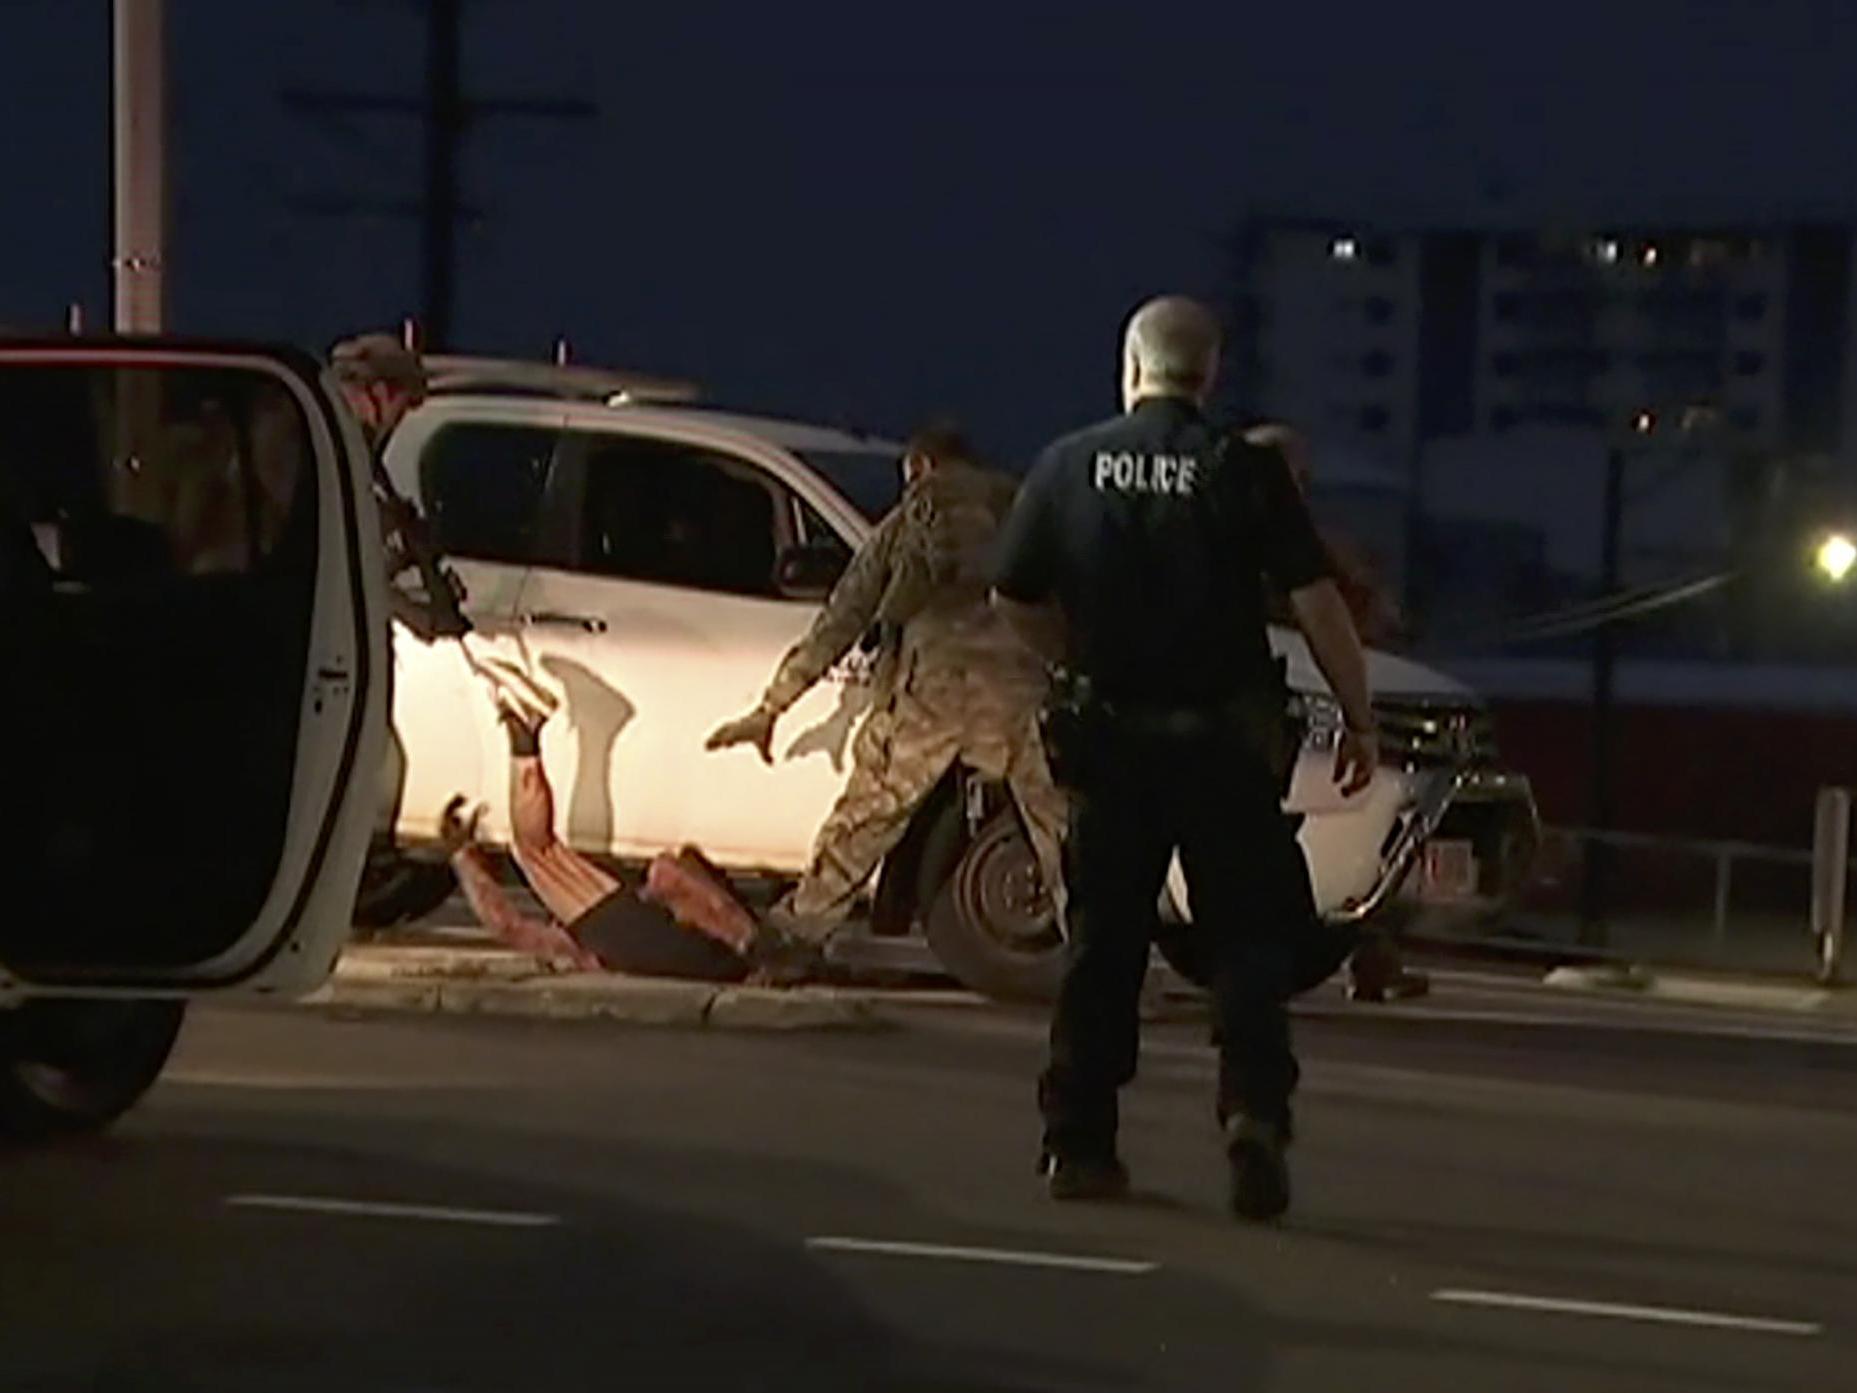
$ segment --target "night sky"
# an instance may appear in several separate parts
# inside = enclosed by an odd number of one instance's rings
[[[584,359],[696,376],[717,399],[899,432],[934,410],[962,414],[994,453],[1015,464],[1048,435],[1112,408],[1117,324],[1133,303],[1156,289],[1221,290],[1220,236],[1247,207],[1297,211],[1470,209],[1493,192],[1529,208],[1633,212],[1701,199],[1770,210],[1857,204],[1857,7],[1845,0],[1513,4],[1308,0],[1294,4],[936,4],[637,5],[566,0],[474,0],[466,27],[466,77],[477,94],[585,96],[600,116],[574,126],[497,121],[475,135],[465,161],[466,195],[485,215],[463,238],[459,339],[467,348],[539,355],[565,330]],[[418,303],[415,225],[394,217],[306,215],[304,200],[412,201],[420,194],[417,130],[406,120],[310,121],[284,112],[285,87],[334,86],[418,93],[424,27],[411,0],[170,0],[175,186],[172,323],[185,332],[279,337],[318,347],[351,328],[392,322]],[[108,312],[108,0],[0,0],[0,186],[7,190],[0,323],[43,328],[74,298]]]

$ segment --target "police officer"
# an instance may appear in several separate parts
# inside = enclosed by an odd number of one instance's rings
[[[1284,592],[1345,715],[1334,775],[1350,795],[1367,786],[1377,761],[1362,649],[1306,509],[1280,455],[1210,424],[1202,411],[1216,371],[1221,338],[1215,317],[1195,301],[1171,296],[1146,303],[1126,326],[1122,415],[1053,443],[1033,469],[1004,532],[996,586],[1000,611],[1030,645],[1082,684],[1081,748],[1050,752],[1075,797],[1068,850],[1070,955],[1051,1027],[1050,1060],[1040,1082],[1045,1171],[1055,1198],[1119,1198],[1130,1182],[1117,1153],[1117,1091],[1136,1071],[1139,999],[1156,903],[1175,849],[1184,861],[1195,927],[1208,956],[1220,1051],[1218,1107],[1232,1169],[1231,1206],[1245,1219],[1272,1220],[1287,1208],[1291,1094],[1298,1074],[1287,1027],[1294,936],[1316,918],[1306,863],[1281,808],[1273,734],[1282,730],[1283,686],[1266,641],[1265,582]]]
[[[1037,734],[1037,714],[1045,692],[1045,674],[987,603],[993,548],[1016,491],[1014,480],[978,466],[959,432],[937,426],[918,433],[905,449],[903,496],[859,550],[809,631],[785,656],[756,709],[713,732],[708,749],[750,744],[770,764],[776,721],[870,630],[882,634],[870,712],[856,737],[848,785],[819,832],[807,871],[768,919],[816,960],[826,940],[845,921],[857,892],[906,831],[912,815],[957,760],[1010,786],[1051,893],[1061,898],[1061,840],[1068,807],[1051,778]]]
[[[422,638],[462,636],[471,627],[460,610],[464,596],[458,581],[443,565],[417,509],[399,495],[384,471],[382,459],[389,437],[407,415],[424,401],[430,384],[420,355],[390,334],[373,331],[337,342],[330,351],[330,370],[371,451],[376,496],[386,533],[389,582],[396,582],[410,570],[418,573],[418,590],[397,582],[390,585],[389,600],[392,616]]]

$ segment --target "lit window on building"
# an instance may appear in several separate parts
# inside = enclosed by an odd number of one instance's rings
[[[1359,259],[1361,251],[1359,241],[1353,237],[1344,236],[1334,238],[1329,245],[1329,255],[1332,260],[1340,262],[1353,262]]]
[[[1621,244],[1614,238],[1597,238],[1590,244],[1590,253],[1594,261],[1601,265],[1609,266],[1617,264],[1621,255]]]
[[[1632,430],[1641,435],[1650,435],[1657,429],[1657,415],[1653,412],[1647,410],[1636,413],[1632,420]]]
[[[1659,247],[1653,243],[1647,243],[1640,249],[1639,258],[1640,264],[1647,269],[1655,269],[1661,260],[1661,253]]]

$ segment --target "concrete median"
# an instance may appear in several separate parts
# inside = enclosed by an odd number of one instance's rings
[[[1753,1011],[1815,1013],[1857,1018],[1857,990],[1779,979],[1684,971],[1671,971],[1634,964],[1605,964],[1585,966],[1565,966],[1552,969],[1542,979],[1544,986],[1560,990],[1616,995],[1625,994],[1678,1005],[1701,1005]]]
[[[384,947],[356,945],[345,952],[328,984],[302,1000],[303,1005],[342,1010],[503,1016],[558,1020],[604,1020],[651,1026],[781,1031],[878,1029],[887,1024],[868,993],[821,987],[780,989],[598,973],[561,974],[538,970],[534,961],[523,955],[495,949]]]

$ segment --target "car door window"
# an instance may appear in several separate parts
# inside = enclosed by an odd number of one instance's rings
[[[543,528],[544,498],[562,434],[557,429],[495,422],[459,422],[442,427],[427,445],[420,459],[421,504],[432,524],[438,547],[447,555],[474,560],[526,564],[551,564],[567,560],[550,545]]]
[[[832,557],[831,564],[835,579],[848,567],[853,556],[853,547],[809,504],[796,498],[797,528],[797,540],[799,545]]]
[[[14,368],[0,375],[0,531],[5,547],[0,603],[16,663],[9,673],[25,739],[10,781],[16,805],[27,810],[15,842],[14,910],[0,925],[0,957],[16,970],[63,971],[100,963],[166,969],[207,960],[240,938],[268,895],[285,850],[319,564],[316,470],[306,417],[281,380],[251,368],[72,366]]]
[[[775,559],[790,527],[790,509],[781,487],[751,463],[675,441],[613,436],[588,441],[580,566],[594,574],[749,596],[775,596]]]

